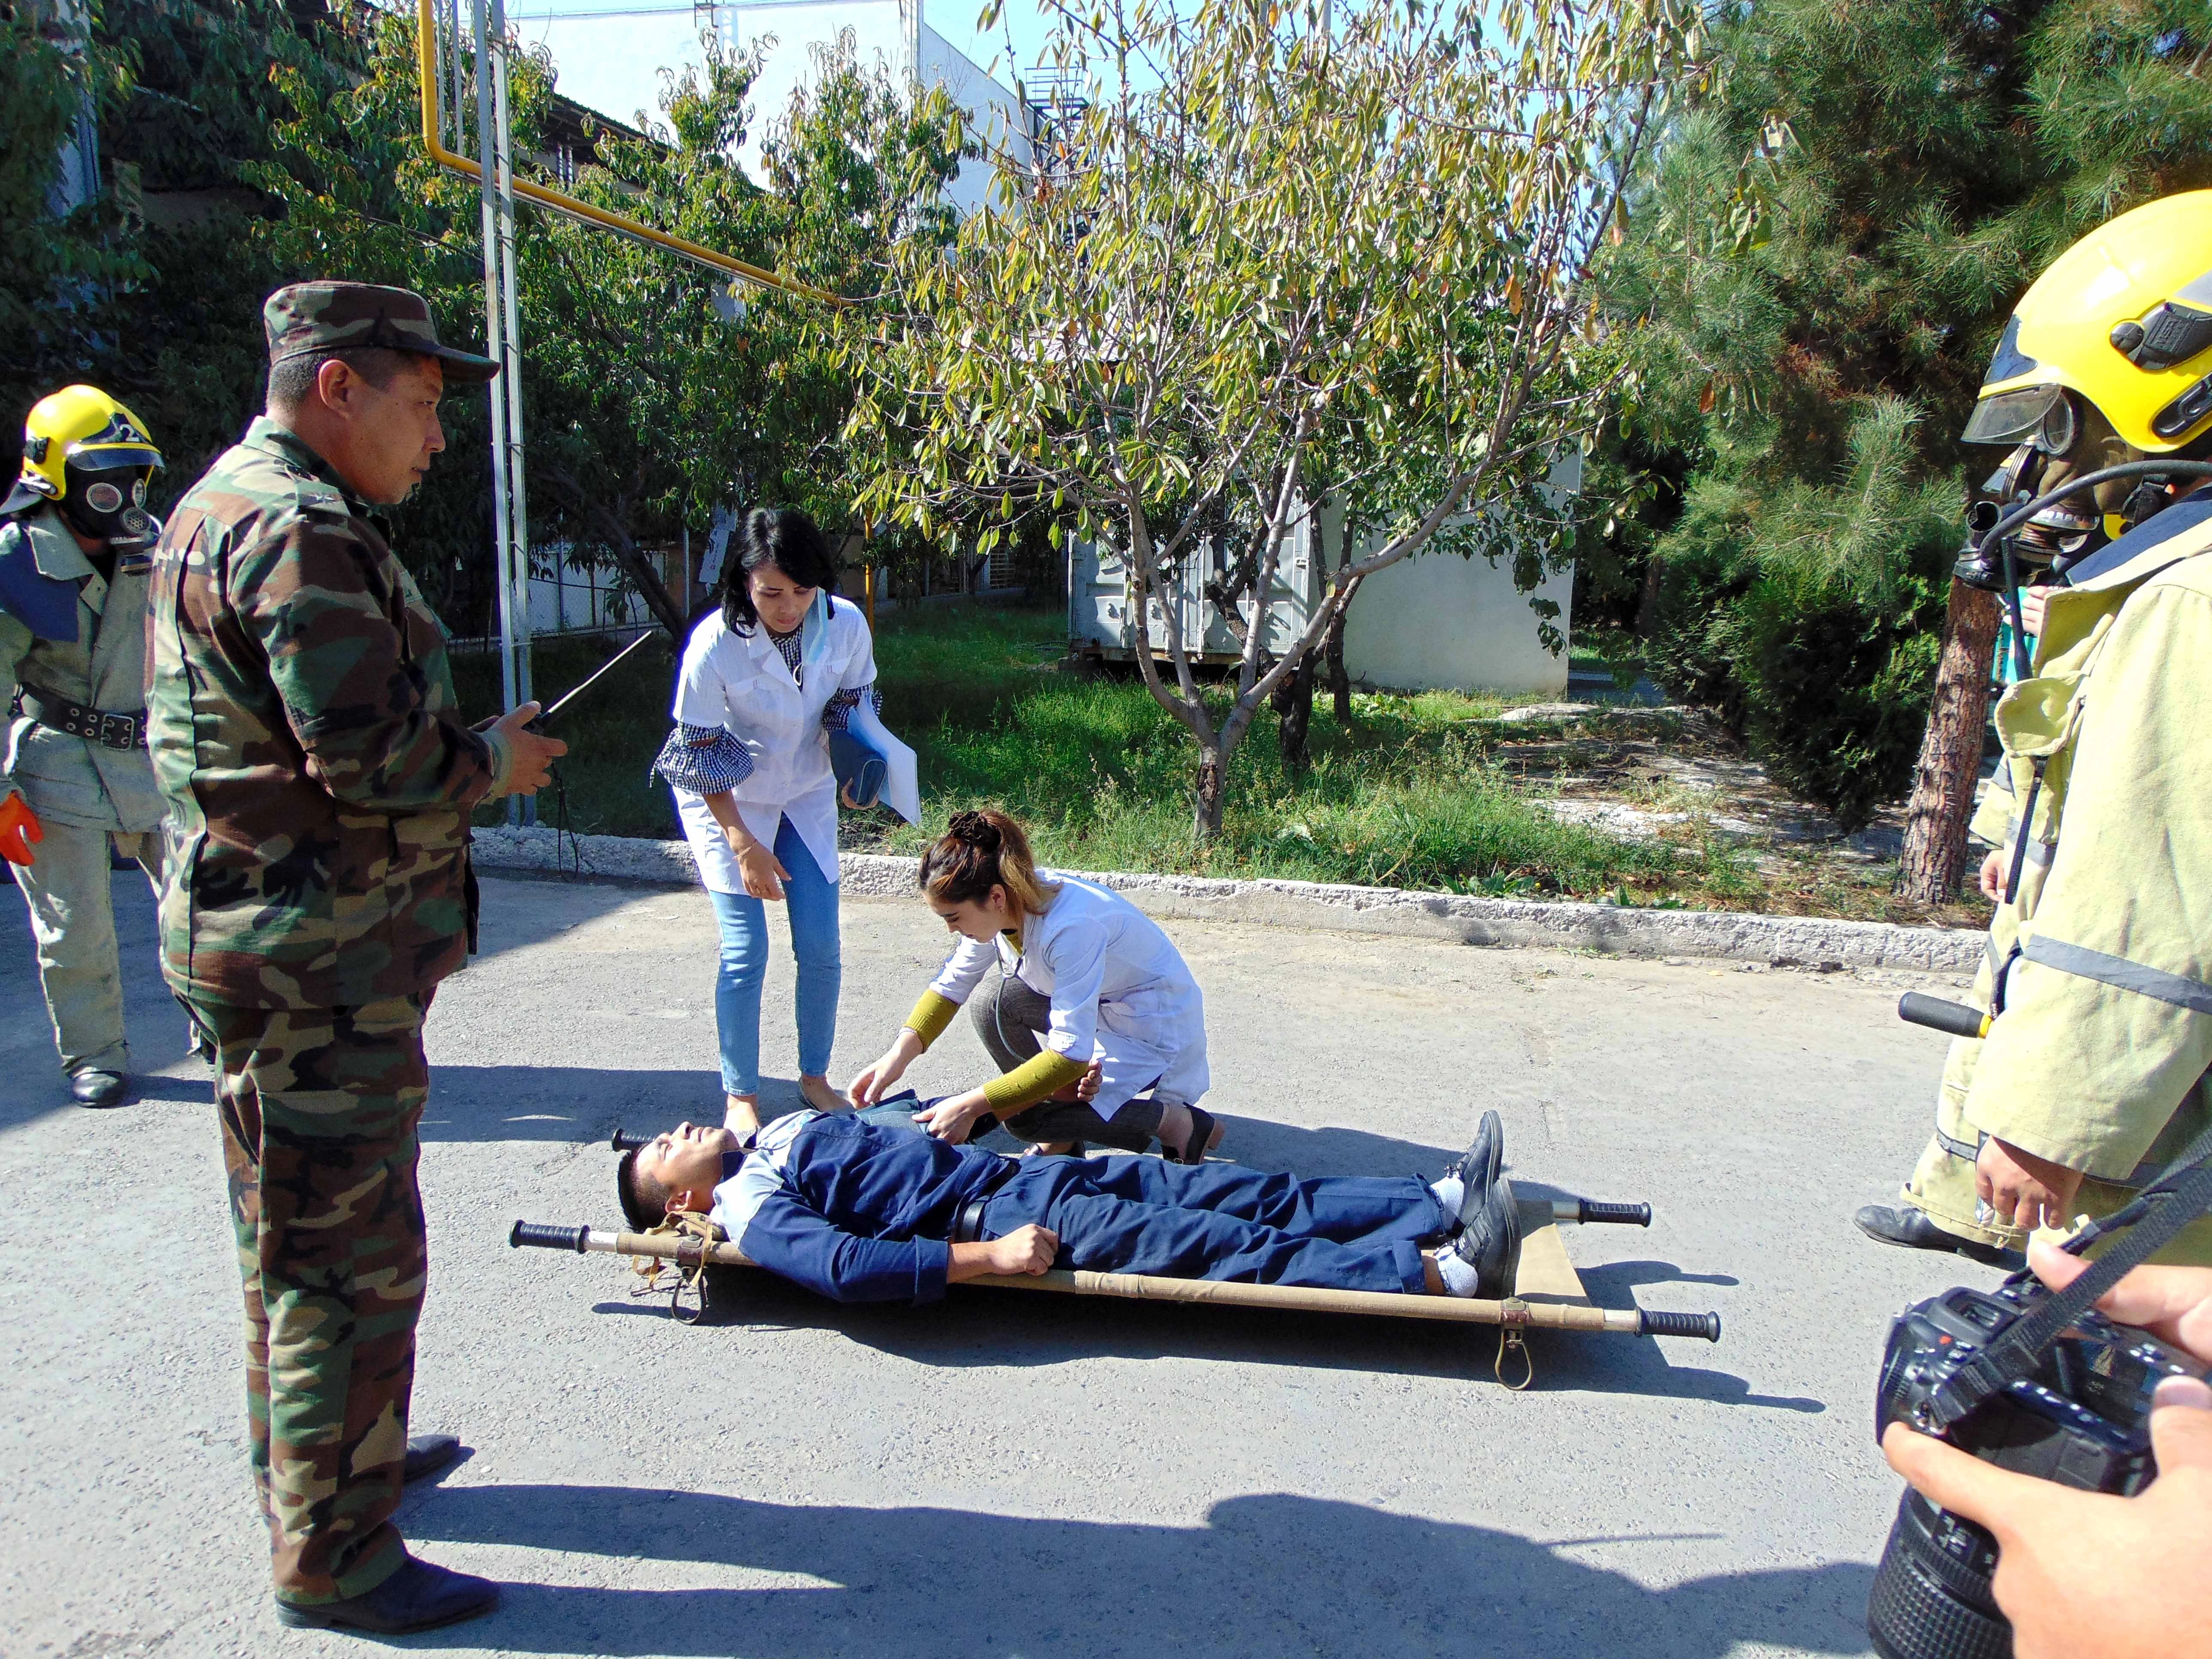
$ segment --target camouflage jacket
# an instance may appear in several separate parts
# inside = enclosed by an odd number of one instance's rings
[[[388,545],[383,526],[304,443],[264,417],[216,462],[176,507],[156,549],[149,616],[149,740],[157,782],[170,811],[161,929],[165,974],[178,994],[245,1007],[340,1007],[426,990],[465,959],[468,811],[505,787],[509,754],[504,740],[471,730],[458,719],[441,628]]]

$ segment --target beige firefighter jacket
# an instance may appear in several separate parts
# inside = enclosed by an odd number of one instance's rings
[[[2203,1082],[2212,1059],[2212,519],[2201,519],[2101,574],[2052,594],[2033,676],[2008,690],[1995,714],[2005,757],[1974,824],[1975,834],[2010,851],[2014,833],[2030,838],[2019,892],[1994,918],[1981,990],[1996,980],[1998,1014],[1966,1074],[1964,1116],[1972,1127],[2118,1188],[2135,1185],[2176,1154],[2208,1121]],[[2040,771],[2032,822],[2021,827],[2016,816]],[[2124,1195],[2106,1190],[2081,1207],[2100,1213]]]
[[[112,583],[99,574],[52,507],[15,520],[8,532],[27,538],[40,577],[77,585],[77,636],[71,641],[38,638],[18,617],[0,611],[0,696],[22,684],[111,713],[141,710],[145,702],[145,617],[149,564],[144,556],[118,558]],[[20,714],[9,720],[0,762],[0,798],[19,789],[40,818],[129,834],[153,830],[165,816],[146,749],[117,750],[40,725]]]

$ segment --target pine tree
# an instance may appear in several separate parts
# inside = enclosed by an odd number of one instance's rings
[[[1615,487],[1632,444],[1682,483],[1643,514],[1656,565],[1653,669],[1672,690],[1718,707],[1776,772],[1853,828],[1912,781],[1947,635],[1958,644],[1938,708],[1952,749],[1978,757],[1986,656],[1976,596],[1954,592],[1948,575],[1970,488],[1994,462],[1956,443],[2002,321],[2035,272],[2086,229],[2140,201],[2212,182],[2212,25],[2201,0],[1762,0],[1719,26],[1714,93],[1680,123],[1644,182],[1606,275],[1617,312],[1646,320],[1636,399],[1624,410]],[[1930,833],[1948,886],[1955,892],[1958,860]],[[1935,817],[1964,823],[1954,799]]]

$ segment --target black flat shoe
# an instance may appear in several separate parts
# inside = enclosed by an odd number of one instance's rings
[[[1483,1113],[1475,1136],[1466,1151],[1449,1173],[1462,1183],[1462,1194],[1457,1220],[1462,1230],[1486,1207],[1492,1188],[1498,1179],[1502,1164],[1503,1127],[1499,1114],[1493,1109]]]
[[[276,1602],[276,1622],[292,1628],[340,1628],[389,1635],[406,1634],[450,1625],[490,1612],[499,1604],[500,1586],[486,1579],[444,1569],[410,1556],[397,1572],[367,1594],[335,1601],[309,1605]]]
[[[1893,1206],[1868,1205],[1856,1212],[1853,1221],[1864,1234],[1879,1242],[1902,1248],[1957,1254],[1981,1263],[2015,1270],[2026,1265],[2023,1253],[1995,1247],[1952,1233],[1918,1208],[1901,1204]]]
[[[111,1070],[88,1067],[73,1073],[70,1079],[70,1091],[72,1100],[81,1107],[96,1109],[110,1109],[124,1104],[131,1095],[130,1079],[125,1074]]]
[[[1516,1279],[1522,1239],[1516,1201],[1510,1180],[1500,1177],[1490,1188],[1482,1208],[1471,1218],[1450,1249],[1460,1260],[1476,1270],[1476,1297],[1498,1300],[1511,1294]]]
[[[1208,1155],[1217,1149],[1224,1138],[1224,1129],[1212,1115],[1194,1106],[1188,1108],[1193,1126],[1191,1133],[1180,1151],[1170,1148],[1162,1141],[1163,1154],[1168,1160],[1187,1165],[1202,1164]]]
[[[441,1434],[426,1434],[409,1437],[403,1462],[403,1484],[410,1484],[433,1475],[449,1466],[459,1455],[463,1447],[456,1437]]]

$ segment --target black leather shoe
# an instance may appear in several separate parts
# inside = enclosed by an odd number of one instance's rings
[[[1484,1205],[1469,1220],[1450,1248],[1459,1259],[1474,1268],[1477,1274],[1476,1297],[1497,1300],[1510,1294],[1516,1280],[1522,1242],[1516,1200],[1510,1180],[1500,1177],[1489,1187]]]
[[[1462,1183],[1462,1195],[1457,1221],[1463,1230],[1486,1207],[1492,1188],[1500,1176],[1503,1146],[1503,1125],[1499,1114],[1493,1109],[1483,1113],[1474,1139],[1449,1173]]]
[[[403,1484],[412,1483],[434,1474],[451,1464],[462,1450],[461,1443],[456,1437],[441,1434],[425,1434],[408,1437],[403,1464]]]
[[[277,1623],[293,1628],[342,1628],[391,1635],[406,1634],[453,1624],[490,1612],[499,1604],[500,1587],[489,1580],[447,1570],[409,1556],[398,1571],[367,1594],[331,1602],[307,1605],[276,1602]]]
[[[74,1103],[88,1109],[103,1109],[122,1105],[129,1098],[131,1087],[128,1075],[111,1070],[87,1067],[70,1075],[70,1091]]]
[[[2003,1249],[1953,1234],[1918,1208],[1902,1204],[1893,1206],[1870,1205],[1859,1208],[1853,1219],[1863,1233],[1877,1241],[1899,1247],[1940,1252],[1953,1252],[1984,1264],[2017,1269],[2026,1264],[2022,1252]]]

